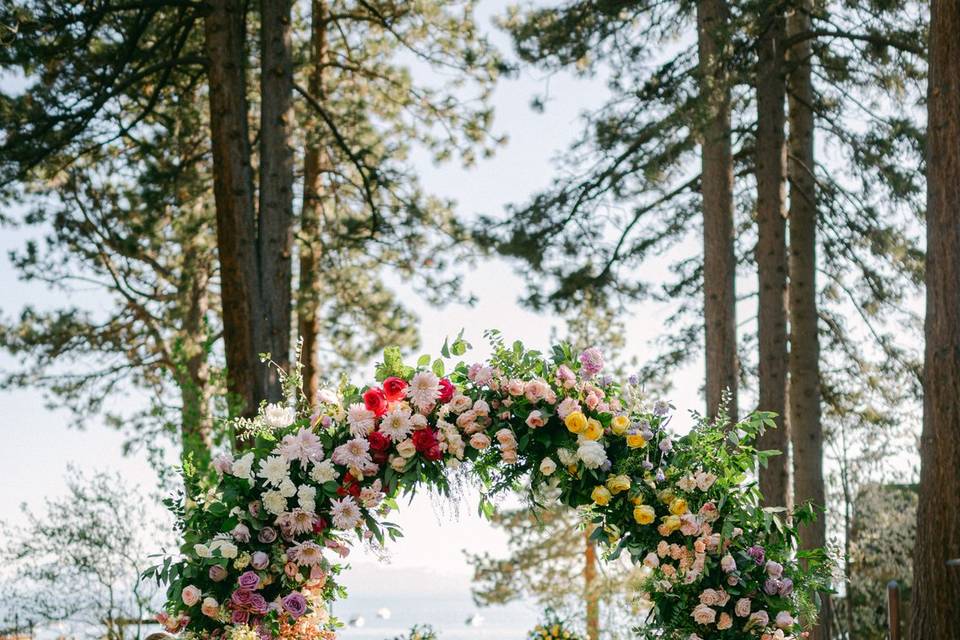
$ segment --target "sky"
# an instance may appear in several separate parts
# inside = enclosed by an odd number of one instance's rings
[[[425,156],[416,162],[426,191],[456,200],[461,214],[502,213],[505,204],[522,202],[549,182],[554,170],[553,161],[580,128],[579,113],[598,105],[605,92],[601,81],[527,71],[500,83],[493,97],[496,111],[495,130],[509,137],[494,157],[466,170],[454,165],[434,166]],[[476,497],[470,497],[455,511],[427,495],[419,495],[394,518],[405,530],[406,538],[391,549],[388,565],[359,550],[350,558],[355,571],[345,579],[356,596],[340,615],[364,614],[369,631],[351,630],[344,637],[361,639],[387,628],[375,626],[373,601],[392,602],[409,615],[394,615],[391,630],[411,617],[409,607],[421,607],[424,616],[439,615],[442,608],[448,620],[450,639],[464,631],[453,622],[469,605],[469,570],[461,550],[504,552],[505,538],[476,515]],[[147,491],[154,487],[154,475],[142,455],[122,456],[123,435],[94,420],[86,431],[75,428],[67,411],[47,408],[41,394],[35,391],[1,392],[0,443],[0,521],[19,523],[21,503],[39,508],[45,496],[63,493],[65,473],[99,470],[119,472],[127,483]],[[523,288],[519,266],[501,261],[482,262],[468,272],[464,287],[478,298],[474,307],[453,304],[437,311],[414,299],[410,306],[421,316],[421,352],[438,352],[445,336],[454,336],[462,327],[475,348],[466,358],[485,356],[482,331],[497,327],[508,338],[547,348],[551,329],[560,326],[556,318],[522,309],[517,300]],[[42,308],[65,303],[64,294],[49,292],[37,284],[18,281],[5,255],[22,247],[26,239],[39,236],[37,230],[4,230],[0,237],[0,316],[10,319],[28,304]],[[626,319],[628,351],[643,360],[653,354],[648,341],[662,334],[668,311],[649,304]],[[670,399],[680,409],[700,409],[701,361],[696,360],[679,374],[677,389]],[[486,613],[493,638],[497,629],[529,624],[536,614],[530,607]],[[415,604],[402,603],[390,575],[417,585],[422,598]],[[108,304],[97,292],[79,291],[66,300],[95,310]],[[481,24],[490,25],[490,16],[503,10],[505,2],[480,2]],[[534,112],[529,106],[532,97],[549,89],[545,114]],[[112,399],[117,408],[134,408],[136,398]],[[6,354],[0,356],[0,369],[18,365]],[[432,606],[436,595],[453,599],[454,604]],[[372,372],[358,372],[357,381],[368,380]],[[495,43],[505,45],[503,36],[493,33]]]

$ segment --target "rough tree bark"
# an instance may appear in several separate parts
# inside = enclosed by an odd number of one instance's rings
[[[303,341],[302,349],[303,371],[303,391],[307,398],[314,399],[319,389],[319,331],[318,266],[321,248],[318,239],[322,215],[322,172],[323,151],[321,141],[308,135],[304,163],[304,182],[299,251],[298,324],[299,335]],[[327,61],[327,8],[325,0],[316,0],[312,3],[311,34],[311,59],[312,67],[308,82],[308,91],[321,105],[325,98],[324,74]]]
[[[770,459],[767,467],[759,469],[759,481],[768,505],[790,507],[789,461],[788,457],[789,421],[786,415],[787,375],[787,259],[785,245],[785,179],[786,151],[784,138],[785,114],[784,41],[785,21],[782,4],[776,0],[767,3],[762,16],[758,48],[759,56],[756,83],[757,107],[756,158],[758,238],[756,252],[759,284],[758,309],[759,383],[759,409],[777,413],[777,428],[768,430],[758,441],[758,449],[779,449],[783,454]]]
[[[204,22],[205,50],[208,60],[209,99],[214,192],[216,206],[217,238],[227,374],[232,413],[247,416],[256,414],[260,396],[257,383],[258,362],[257,347],[260,342],[258,277],[255,247],[255,218],[245,79],[245,13],[241,0],[211,0]]]
[[[291,43],[291,0],[262,0],[261,5],[261,96],[259,213],[258,220],[257,251],[262,305],[260,309],[265,330],[263,347],[277,364],[288,370],[290,364],[291,294],[293,231],[293,151],[291,145],[293,85]],[[270,400],[278,400],[282,394],[277,373],[273,368],[261,367],[258,371],[264,396]]]
[[[733,165],[730,136],[730,91],[722,53],[728,10],[726,0],[701,0],[697,6],[700,79],[702,96],[708,113],[703,136],[701,188],[703,200],[705,363],[706,410],[709,417],[716,416],[725,392],[729,393],[727,412],[734,421],[738,412],[737,398],[739,367],[737,352],[735,283],[736,265],[734,245],[733,198]]]
[[[789,99],[788,177],[790,198],[789,221],[789,307],[790,311],[789,396],[789,422],[792,445],[795,504],[810,502],[822,509],[825,504],[821,410],[816,272],[817,200],[815,176],[813,90],[810,58],[812,54],[810,41],[806,39],[789,50]],[[825,516],[820,516],[816,522],[800,527],[800,546],[805,549],[824,547],[826,542]],[[812,0],[800,0],[788,18],[787,30],[790,35],[809,32]],[[824,595],[820,621],[810,637],[815,640],[828,640],[830,620],[829,596]]]
[[[933,0],[931,7],[927,153],[927,223],[925,348],[923,429],[921,443],[921,471],[917,534],[914,556],[914,578],[910,638],[956,638],[958,605],[960,601],[960,566],[947,566],[947,560],[960,558],[960,391],[960,38],[960,4],[954,0]]]
[[[177,380],[181,393],[181,457],[184,462],[191,457],[194,464],[203,469],[210,463],[212,440],[212,419],[209,408],[210,393],[209,384],[210,373],[205,344],[207,333],[205,322],[209,307],[209,281],[210,265],[201,260],[196,247],[188,246],[184,250],[185,274],[183,285],[187,292],[187,304],[181,322],[180,333],[184,362],[178,363]]]

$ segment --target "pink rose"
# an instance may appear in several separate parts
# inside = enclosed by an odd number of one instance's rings
[[[708,588],[701,593],[699,597],[699,601],[702,605],[709,606],[716,606],[719,602],[719,598],[717,593],[714,589]]]
[[[751,607],[751,602],[749,598],[740,598],[735,605],[735,614],[740,617],[746,617],[750,615]]]
[[[481,450],[485,449],[489,447],[491,443],[490,437],[485,434],[481,433],[476,433],[471,436],[469,442],[472,447],[476,449]]]
[[[580,410],[580,407],[576,399],[571,397],[567,397],[557,406],[557,414],[561,419],[565,419],[569,414]]]
[[[721,567],[724,572],[729,573],[736,571],[737,567],[735,560],[732,555],[726,554],[721,560]]]
[[[716,618],[716,611],[706,605],[700,604],[695,607],[692,613],[692,616],[697,623],[703,625],[712,624]]]
[[[719,619],[717,622],[717,626],[718,630],[724,630],[732,628],[733,621],[732,617],[726,612],[722,612],[719,617]]]
[[[219,603],[214,597],[208,597],[203,600],[201,607],[201,612],[208,617],[215,618],[219,613]]]
[[[181,598],[184,604],[188,607],[194,606],[200,600],[201,592],[197,586],[193,585],[188,585],[181,591]]]
[[[763,628],[769,624],[769,614],[765,611],[761,610],[751,614],[745,627],[745,629],[754,627]]]
[[[526,422],[527,426],[533,429],[538,428],[544,426],[545,422],[541,412],[539,410],[535,410],[530,413],[525,422]]]
[[[781,611],[776,614],[775,623],[778,628],[786,630],[793,626],[795,623],[793,616],[787,611]]]
[[[215,582],[219,582],[223,580],[227,577],[228,573],[226,569],[222,566],[218,565],[214,565],[209,568],[208,572],[208,576],[211,580]]]
[[[565,364],[557,368],[556,375],[557,381],[566,389],[572,388],[576,383],[576,377],[573,371]]]

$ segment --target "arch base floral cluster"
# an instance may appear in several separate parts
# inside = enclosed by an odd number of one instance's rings
[[[301,640],[332,637],[339,622],[328,615],[327,603],[345,595],[336,580],[352,542],[381,546],[401,533],[385,517],[396,506],[395,497],[425,484],[447,493],[454,475],[471,479],[481,486],[485,509],[489,493],[520,487],[536,502],[555,501],[580,509],[611,558],[625,553],[647,568],[638,596],[650,609],[649,624],[638,632],[650,638],[686,640],[797,638],[813,618],[815,593],[824,587],[826,564],[822,551],[795,554],[796,534],[777,510],[763,509],[752,475],[760,454],[750,444],[772,420],[770,414],[758,413],[737,424],[703,423],[681,438],[669,432],[670,408],[665,402],[648,402],[633,380],[622,384],[603,375],[603,355],[594,348],[575,355],[567,345],[555,345],[549,355],[504,343],[497,332],[489,332],[493,349],[488,361],[469,365],[460,361],[447,374],[445,362],[464,353],[468,345],[460,338],[442,349],[444,359],[421,358],[415,366],[405,366],[397,350],[388,350],[376,373],[377,384],[323,390],[314,403],[302,397],[298,370],[284,376],[287,402],[264,406],[257,418],[234,423],[250,444],[239,453],[218,455],[208,473],[187,469],[185,478],[190,499],[172,505],[184,534],[180,559],[169,559],[149,573],[168,584],[168,603],[158,619],[171,631],[191,640]],[[808,508],[792,515],[796,523],[812,516]]]

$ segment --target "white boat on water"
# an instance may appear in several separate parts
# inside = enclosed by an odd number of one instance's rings
[[[385,620],[389,620],[392,614],[389,608],[383,607],[378,609],[376,613],[378,618]]]
[[[349,621],[349,626],[357,628],[362,628],[365,624],[365,620],[363,616],[359,615],[354,615],[356,616],[351,617]]]

